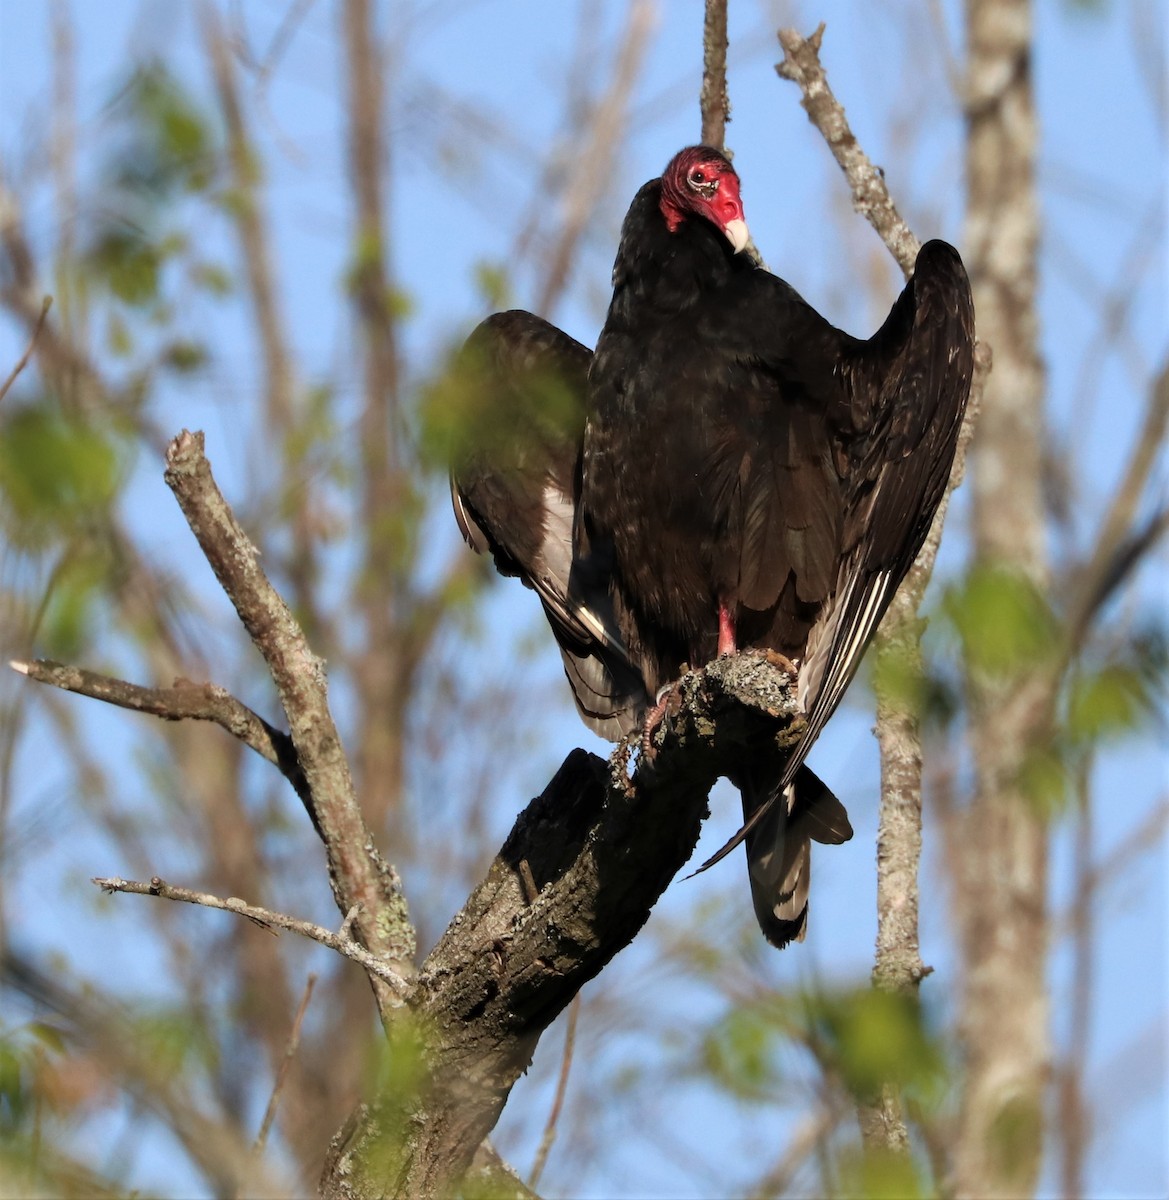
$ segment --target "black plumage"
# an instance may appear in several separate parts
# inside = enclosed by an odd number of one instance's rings
[[[642,187],[627,214],[614,271],[614,295],[590,370],[578,545],[610,552],[618,600],[635,618],[641,665],[651,690],[673,678],[682,663],[702,664],[717,653],[755,646],[779,651],[800,664],[799,695],[808,718],[806,731],[786,764],[762,764],[740,779],[746,822],[763,820],[747,838],[756,911],[773,941],[802,935],[806,914],[808,848],[795,819],[818,800],[800,794],[796,773],[851,679],[888,603],[922,545],[948,478],[973,370],[973,308],[958,252],[940,241],[922,246],[913,275],[880,331],[866,341],[853,338],[829,324],[790,287],[741,253],[742,232],[725,219],[742,216],[738,179],[727,160],[707,147],[692,147],[674,158],[663,177]]]
[[[589,350],[546,321],[522,310],[493,314],[476,328],[463,349],[456,374],[474,398],[462,413],[471,428],[462,430],[451,471],[452,501],[458,525],[469,545],[480,554],[490,552],[501,575],[517,577],[537,592],[554,635],[582,719],[599,735],[614,741],[639,725],[648,702],[641,674],[629,664],[610,606],[608,570],[595,560],[593,570],[604,574],[597,584],[588,583],[588,571],[573,570],[573,531],[578,501]]]
[[[940,241],[922,246],[913,276],[875,336],[860,341],[831,326],[790,287],[741,253],[747,238],[737,176],[726,159],[708,147],[691,147],[638,192],[626,218],[614,270],[614,296],[594,355],[528,313],[494,317],[472,336],[494,344],[495,386],[506,392],[517,365],[554,360],[584,397],[585,419],[519,453],[499,450],[456,472],[455,498],[505,571],[520,574],[541,592],[582,714],[609,736],[626,729],[681,669],[745,647],[775,650],[796,662],[807,727],[792,755],[747,763],[733,779],[743,794],[745,827],[717,857],[745,837],[755,909],[765,935],[781,946],[805,931],[810,862],[808,840],[841,841],[852,834],[842,806],[803,765],[809,748],[842,697],[893,594],[922,545],[948,478],[972,374],[973,314],[968,283],[957,251]],[[563,576],[565,522],[575,522],[568,577]],[[564,502],[549,502],[548,478]],[[548,554],[550,529],[562,552]]]

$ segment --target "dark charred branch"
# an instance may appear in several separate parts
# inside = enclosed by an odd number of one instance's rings
[[[373,1195],[428,1196],[444,1193],[467,1172],[477,1148],[496,1122],[511,1088],[529,1063],[540,1035],[573,998],[637,934],[661,894],[693,852],[713,782],[765,742],[793,741],[798,710],[789,677],[762,654],[724,658],[682,678],[657,736],[652,758],[642,758],[630,778],[626,773],[627,749],[618,749],[609,765],[579,749],[570,754],[544,792],[523,811],[489,871],[421,968],[410,1008],[416,1018],[413,1030],[391,1029],[391,1046],[405,1056],[404,1036],[418,1037],[426,1082],[412,1096],[384,1095],[359,1113],[336,1137],[321,1186],[324,1196],[351,1199]],[[537,893],[530,899],[529,874]]]

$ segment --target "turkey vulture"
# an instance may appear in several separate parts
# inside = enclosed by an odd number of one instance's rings
[[[677,154],[661,177],[641,187],[626,217],[613,273],[614,295],[590,368],[577,546],[578,561],[595,552],[611,557],[614,604],[632,615],[638,643],[637,663],[651,693],[674,679],[683,663],[701,665],[716,655],[753,647],[777,651],[799,664],[799,695],[808,722],[800,741],[783,765],[757,764],[734,780],[743,794],[745,826],[719,856],[745,836],[757,916],[773,942],[801,937],[805,928],[809,857],[806,834],[784,826],[809,806],[796,777],[811,745],[837,706],[897,587],[922,546],[949,476],[972,376],[974,318],[968,281],[957,251],[939,240],[922,246],[912,276],[880,329],[865,341],[834,328],[786,284],[742,253],[747,238],[738,176],[723,154],[700,145]]]
[[[579,507],[587,375],[591,351],[549,323],[523,310],[489,316],[471,334],[456,366],[456,376],[475,395],[451,470],[451,496],[456,519],[466,541],[478,553],[490,552],[501,575],[519,578],[538,595],[558,645],[580,716],[595,733],[614,741],[639,728],[652,704],[643,673],[644,640],[612,579],[612,557],[595,550],[584,557],[573,554],[573,529]],[[794,812],[779,808],[747,836],[754,861],[768,862],[767,852],[775,848],[805,854],[808,838],[836,844],[852,836],[847,816],[838,800],[808,767],[802,765],[794,778],[799,801]],[[776,887],[752,885],[759,924],[770,940],[781,946],[795,935],[772,915]],[[774,763],[754,762],[743,769],[743,778],[774,779],[786,756],[776,751]],[[806,904],[807,870],[802,871],[801,914]]]
[[[530,313],[498,314],[471,335],[494,407],[506,413],[535,375],[555,374],[584,407],[552,430],[531,403],[489,450],[467,453],[452,473],[455,510],[467,540],[538,591],[558,641],[578,706],[591,727],[612,738],[636,725],[655,694],[691,666],[746,647],[777,651],[799,664],[799,694],[808,722],[797,748],[746,764],[731,778],[743,795],[745,826],[710,862],[745,838],[755,912],[765,936],[778,946],[805,936],[811,839],[838,843],[852,835],[843,807],[803,764],[809,748],[842,697],[889,602],[926,536],[949,473],[972,372],[973,316],[968,284],[957,252],[941,241],[923,245],[913,276],[878,333],[864,342],[833,328],[790,288],[742,253],[748,237],[736,175],[728,160],[710,147],[690,147],[638,192],[626,218],[613,274],[614,295],[595,355]]]

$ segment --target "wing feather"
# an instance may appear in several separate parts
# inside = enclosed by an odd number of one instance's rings
[[[968,279],[957,251],[945,243],[933,240],[921,248],[913,275],[880,331],[862,347],[844,371],[854,397],[850,425],[841,440],[840,455],[850,464],[843,550],[834,595],[811,632],[801,683],[808,724],[784,771],[784,783],[790,782],[847,689],[899,585],[921,549],[945,491],[968,398],[973,371],[974,313]]]
[[[973,374],[974,313],[968,278],[957,250],[942,241],[930,241],[921,248],[913,275],[877,335],[847,352],[841,373],[850,400],[832,412],[838,435],[833,455],[846,482],[844,529],[834,589],[810,630],[799,686],[807,724],[767,802],[759,804],[739,832],[704,863],[700,871],[719,861],[764,821],[797,776],[815,740],[840,703],[887,608],[925,540],[948,481]]]
[[[451,472],[451,495],[456,520],[468,544],[478,553],[491,553],[501,574],[518,577],[538,595],[561,652],[566,674],[583,720],[597,732],[615,740],[634,726],[647,704],[645,684],[629,661],[600,570],[578,571],[573,548],[584,423],[584,398],[591,351],[558,329],[530,312],[516,311],[496,314],[480,324],[467,341],[459,366],[474,403]]]

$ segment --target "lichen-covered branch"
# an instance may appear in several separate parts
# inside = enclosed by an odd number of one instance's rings
[[[791,28],[780,30],[778,35],[785,59],[775,68],[780,77],[796,83],[802,92],[801,102],[811,121],[821,133],[845,175],[852,195],[854,208],[870,222],[907,276],[912,272],[920,244],[896,209],[880,170],[866,155],[851,130],[843,108],[832,93],[818,55],[825,27],[822,23],[807,39]]]

